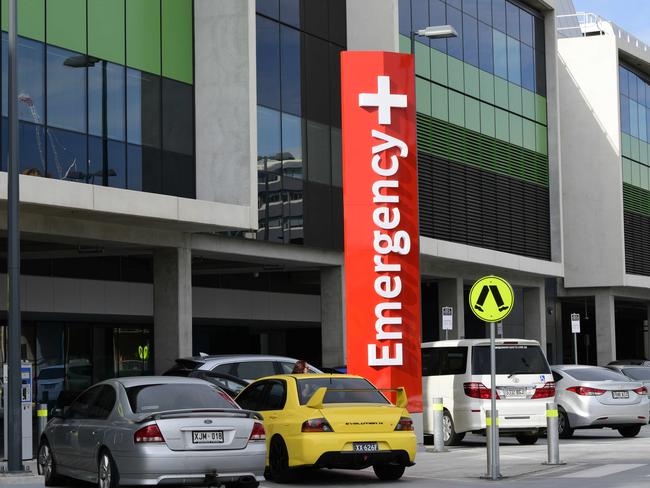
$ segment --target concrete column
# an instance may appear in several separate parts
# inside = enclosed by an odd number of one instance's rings
[[[546,306],[545,293],[545,289],[544,284],[534,288],[527,288],[523,290],[524,320],[524,338],[537,340],[545,352],[546,349],[546,329],[545,310]]]
[[[449,339],[458,339],[465,336],[464,303],[464,285],[462,277],[455,277],[457,278],[443,279],[438,282],[438,302],[439,308],[436,313],[439,313],[440,333],[439,337],[444,340],[445,334],[442,328],[441,307],[450,306],[453,308],[453,330],[449,331],[448,335]]]
[[[322,366],[328,367],[346,365],[345,305],[344,292],[344,279],[343,266],[324,268],[320,272],[321,282],[321,323],[322,345]]]
[[[608,289],[595,294],[595,309],[597,353],[597,364],[604,365],[616,359],[615,308],[615,304],[614,297]]]
[[[155,372],[160,374],[173,365],[175,358],[192,355],[192,293],[191,252],[190,248],[156,249],[154,256],[154,344]]]
[[[354,51],[375,50],[394,52],[399,52],[398,0],[346,0],[347,48]]]

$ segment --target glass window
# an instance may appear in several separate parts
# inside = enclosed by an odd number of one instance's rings
[[[127,105],[127,139],[129,143],[147,145],[153,147],[160,147],[161,113],[160,103],[161,93],[160,77],[154,75],[129,68],[126,73]]]
[[[630,380],[622,374],[603,367],[587,367],[585,368],[577,368],[565,369],[565,373],[580,381],[611,381],[626,382]]]
[[[256,10],[257,12],[277,19],[279,14],[279,5],[278,0],[256,0]]]
[[[521,44],[517,40],[507,36],[507,46],[508,68],[508,80],[518,85],[521,85],[521,54],[520,50]]]
[[[276,374],[273,362],[271,361],[248,361],[237,364],[234,373],[234,375],[240,378],[248,380],[254,380],[262,377]]]
[[[56,129],[47,129],[47,176],[53,178],[81,182],[85,182],[88,167],[87,150],[87,136],[80,133]]]
[[[629,84],[628,77],[628,71],[624,68],[621,66],[619,66],[619,85],[621,94],[628,96],[629,92],[628,85]]]
[[[384,404],[389,403],[387,399],[365,379],[361,378],[355,378],[334,377],[330,378],[315,378],[301,379],[297,380],[297,386],[300,404],[305,405],[311,397],[318,389],[323,387],[328,388],[324,398],[324,403],[377,403]]]
[[[66,375],[65,389],[70,391],[77,392],[81,391],[90,386],[92,382],[92,328],[87,326],[68,326],[66,332],[66,355],[65,359]]]
[[[411,4],[410,0],[399,0],[398,6],[399,10],[399,32],[403,35],[409,37],[411,30]]]
[[[472,16],[475,18],[477,17],[477,0],[463,0],[462,3],[462,7],[463,11]]]
[[[331,184],[330,130],[329,126],[307,120],[307,175],[309,181],[328,185]]]
[[[521,44],[521,76],[522,78],[521,85],[525,88],[533,92],[535,91],[535,61],[533,48],[525,44]]]
[[[300,59],[301,51],[301,36],[300,32],[294,29],[282,26],[280,31],[281,39],[281,101],[282,110],[297,115],[301,115],[301,63]]]
[[[297,28],[300,28],[300,0],[280,0],[280,21],[289,24]]]
[[[90,410],[100,392],[101,392],[102,386],[96,386],[85,391],[76,398],[72,403],[66,413],[66,418],[79,419],[90,418]]]
[[[21,121],[19,124],[19,169],[22,174],[27,174],[35,176],[47,176],[45,151],[46,149],[43,126]],[[6,160],[8,152],[8,143],[4,145],[3,158]],[[7,119],[3,119],[3,129],[8,126]]]
[[[65,368],[63,363],[64,331],[63,326],[54,324],[47,324],[37,328],[37,336],[36,341],[38,363],[37,364],[37,375],[36,379],[37,387],[37,402],[47,403],[49,407],[54,406],[56,400],[63,389],[65,374]]]
[[[428,25],[432,26],[439,25],[447,25],[446,14],[446,7],[442,0],[429,0],[429,21]],[[430,47],[446,53],[447,49],[447,43],[446,39],[430,39]],[[458,25],[453,27],[457,29]]]
[[[106,419],[111,413],[116,402],[116,393],[114,388],[109,385],[102,385],[95,400],[89,409],[89,418],[96,419]]]
[[[273,108],[280,109],[280,41],[279,24],[268,19],[257,17],[257,27],[256,31],[257,43],[257,98],[258,104],[264,105]]]
[[[494,58],[494,74],[504,79],[508,79],[508,63],[506,35],[496,30],[493,30]]]
[[[492,25],[492,5],[491,0],[477,0],[477,15],[478,19],[488,25]]]
[[[533,17],[534,27],[534,45],[535,49],[543,51],[545,48],[544,20],[545,19],[538,17]]]
[[[281,159],[280,155],[282,151],[282,141],[281,118],[280,112],[263,107],[258,106],[257,110],[258,124],[258,168],[268,171],[280,171],[280,166],[279,162]]]
[[[630,134],[635,137],[639,137],[639,131],[638,114],[637,103],[631,99],[629,108],[630,120]]]
[[[282,148],[283,174],[293,177],[302,178],[303,154],[302,150],[303,144],[303,140],[302,119],[293,115],[282,113]]]
[[[496,352],[496,374],[510,374],[514,373],[523,374],[550,374],[550,370],[546,359],[539,346],[515,345],[497,345]],[[490,374],[490,350],[489,346],[476,346],[472,348],[472,374]]]
[[[493,29],[488,25],[480,22],[478,23],[479,35],[478,45],[479,47],[479,68],[489,73],[494,73],[493,37]]]
[[[305,39],[305,69],[304,76],[306,81],[305,92],[305,97],[306,109],[304,115],[308,119],[325,124],[330,124],[330,76],[328,59],[329,51],[329,46],[327,42],[312,36],[306,34]],[[339,76],[338,72],[335,76]]]
[[[465,13],[463,16],[463,39],[464,61],[478,67],[479,65],[478,36],[478,24],[476,20]]]
[[[86,74],[87,56],[47,45],[47,113],[48,125],[79,132],[86,132]]]
[[[637,99],[637,87],[638,85],[637,80],[637,76],[633,73],[630,72],[628,76],[629,95],[630,99],[636,101]]]
[[[428,26],[429,12],[429,3],[425,0],[418,1],[411,1],[412,17],[412,30],[417,31],[423,29]]]
[[[646,105],[645,88],[645,84],[643,80],[639,78],[637,78],[637,95],[638,103],[645,106]]]
[[[505,0],[492,0],[492,16],[493,22],[492,24],[496,30],[497,29],[502,32],[506,32],[506,4]]]
[[[432,376],[445,375],[464,374],[466,370],[468,347],[436,347],[434,348],[422,348],[422,358],[423,376]]]
[[[219,389],[211,385],[170,383],[166,384],[153,384],[126,388],[126,393],[133,413],[151,413],[172,410],[195,409],[231,409],[237,407]]]
[[[509,2],[506,2],[506,17],[507,27],[506,32],[509,36],[514,38],[518,40],[520,37],[520,17],[519,13],[520,9],[515,5]]]
[[[520,37],[521,41],[527,44],[532,47],[534,44],[534,31],[533,16],[529,13],[522,9],[520,9]]]
[[[270,381],[264,394],[263,403],[260,408],[260,410],[279,410],[283,409],[286,402],[286,383],[279,381]]]
[[[555,382],[558,382],[563,379],[563,376],[557,372],[555,371],[552,372],[553,376]]]
[[[536,80],[536,91],[539,95],[546,96],[546,76],[545,65],[546,67],[545,52],[542,50],[536,49],[535,52],[536,68],[535,66]]]
[[[267,382],[263,380],[263,382],[256,383],[248,387],[236,397],[236,401],[241,408],[249,410],[258,411],[262,405],[263,395]]]
[[[88,88],[89,92],[88,101],[88,130],[91,135],[103,136],[103,120],[106,116],[106,134],[109,138],[123,141],[125,137],[125,69],[121,66],[101,60],[88,68]],[[103,113],[104,102],[106,106],[106,114]]]
[[[43,63],[44,59],[44,47],[42,43],[22,38],[18,38],[18,113],[19,119],[39,124],[43,124],[44,112],[44,67]],[[7,84],[6,79],[3,75],[3,84]],[[3,114],[7,109],[3,108]],[[6,96],[2,100],[6,100]]]
[[[646,117],[646,108],[642,105],[638,105],[638,109],[639,131],[639,138],[643,141],[648,142],[647,136]]]
[[[639,367],[635,368],[624,368],[622,371],[625,375],[632,379],[637,380],[646,381],[650,381],[650,368],[646,367]]]
[[[194,123],[193,91],[191,85],[175,81],[167,78],[163,78],[162,83],[162,132],[162,141],[164,150],[187,155],[193,155],[194,140],[193,131]]]
[[[447,39],[447,46],[448,54],[460,60],[463,60],[463,37],[462,18],[462,14],[460,11],[448,6],[447,11],[447,23],[454,26],[458,34],[458,37]]]

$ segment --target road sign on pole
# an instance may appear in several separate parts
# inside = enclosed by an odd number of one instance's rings
[[[442,328],[445,332],[445,340],[449,339],[448,338],[448,331],[453,329],[453,308],[448,306],[444,306],[446,307],[442,307]]]
[[[490,436],[488,448],[488,458],[490,462],[489,477],[494,480],[500,478],[499,457],[498,449],[499,441],[498,415],[496,405],[496,369],[495,322],[500,322],[511,312],[514,304],[514,293],[510,284],[502,278],[494,276],[487,276],[476,281],[470,290],[469,297],[470,308],[477,317],[490,324],[490,373],[491,406],[492,418],[490,419],[491,425],[485,427],[490,429]]]
[[[577,336],[580,332],[580,314],[576,313],[571,313],[571,325],[574,341],[574,358],[575,364],[578,364],[578,355],[577,340]]]

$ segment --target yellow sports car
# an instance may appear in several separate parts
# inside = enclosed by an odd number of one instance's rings
[[[307,374],[291,374],[261,378],[248,386],[237,396],[236,401],[242,408],[261,412],[264,417],[267,447],[267,476],[277,482],[291,481],[293,468],[302,467],[352,469],[362,469],[372,466],[377,477],[383,480],[396,480],[402,476],[406,467],[414,464],[416,442],[412,421],[405,407],[407,402],[404,388],[397,391],[397,406],[393,404],[365,378],[349,375]]]

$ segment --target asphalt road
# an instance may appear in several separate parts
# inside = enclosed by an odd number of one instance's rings
[[[501,446],[501,471],[503,478],[497,482],[481,479],[485,471],[485,437],[468,435],[461,446],[455,447],[444,453],[418,452],[415,466],[407,469],[405,476],[398,482],[379,482],[371,469],[359,471],[325,470],[300,473],[300,477],[292,486],[304,486],[310,488],[327,488],[345,486],[356,488],[367,486],[381,488],[389,486],[406,488],[457,487],[486,487],[493,486],[567,488],[650,488],[650,426],[644,428],[638,438],[624,439],[615,431],[607,430],[579,431],[573,439],[561,441],[560,458],[567,464],[560,466],[546,466],[542,464],[546,459],[546,444],[543,438],[535,446],[519,446],[514,439],[503,439]],[[25,488],[43,488],[42,481],[36,477],[19,484]],[[278,488],[285,486],[265,481],[260,488]],[[89,484],[70,482],[67,487],[91,488]],[[0,478],[0,486],[4,486],[6,479]]]

